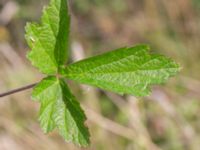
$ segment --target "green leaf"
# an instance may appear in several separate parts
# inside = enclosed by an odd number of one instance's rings
[[[34,88],[32,96],[34,100],[39,100],[37,101],[41,102],[40,114],[39,118],[41,126],[45,133],[47,133],[52,130],[56,127],[58,128],[59,132],[64,138],[67,141],[71,141],[76,144],[80,146],[87,146],[89,143],[89,135],[88,128],[84,126],[84,123],[86,119],[86,117],[82,109],[81,108],[79,103],[72,94],[69,89],[64,80],[60,79],[58,79],[55,77],[48,77],[44,79]]]
[[[70,17],[68,11],[67,3],[66,0],[51,0],[50,5],[46,8],[44,9],[43,14],[41,21],[41,24],[30,23],[29,22],[25,28],[26,32],[26,36],[25,36],[28,43],[28,44],[32,50],[28,53],[27,57],[31,61],[33,66],[37,67],[41,72],[49,75],[57,73],[59,71],[60,67],[64,65],[67,60],[68,51],[67,47],[69,46],[69,39]]]
[[[76,62],[68,66],[63,70],[62,74],[69,79],[74,80],[81,83],[96,86],[103,89],[112,91],[121,94],[129,94],[137,96],[147,96],[150,92],[149,86],[153,84],[160,84],[166,82],[168,78],[175,75],[179,70],[179,65],[170,59],[160,55],[154,54],[149,54],[149,47],[145,45],[138,45],[138,46],[127,48],[128,47],[118,49],[101,55],[92,57],[87,59]]]

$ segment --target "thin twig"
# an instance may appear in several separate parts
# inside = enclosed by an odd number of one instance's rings
[[[4,97],[12,94],[26,90],[34,87],[37,83],[33,83],[35,84],[32,84],[19,88],[13,90],[3,93],[0,94],[0,97]]]

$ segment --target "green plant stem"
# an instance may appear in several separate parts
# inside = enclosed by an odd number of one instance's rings
[[[4,97],[12,94],[26,90],[34,87],[37,83],[35,83],[19,88],[13,90],[3,93],[0,94],[0,97]]]

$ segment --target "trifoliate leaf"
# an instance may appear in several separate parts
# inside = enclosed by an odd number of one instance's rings
[[[179,70],[179,65],[170,59],[160,55],[154,54],[149,54],[149,47],[145,45],[137,45],[139,46],[132,47],[126,48],[128,47],[118,49],[101,55],[92,57],[87,59],[76,62],[66,67],[63,71],[63,75],[69,79],[74,80],[81,83],[96,86],[100,88],[122,94],[130,94],[136,96],[147,96],[150,92],[149,86],[153,84],[160,84],[166,82],[168,78],[175,75]]]
[[[58,79],[55,77],[48,77],[44,79],[34,88],[32,96],[34,100],[39,100],[41,103],[40,114],[39,118],[42,129],[47,133],[52,130],[56,127],[58,128],[59,132],[64,138],[67,141],[71,141],[76,144],[80,146],[87,146],[89,143],[89,134],[88,129],[84,124],[86,118],[84,113],[80,106],[79,102],[77,101],[70,91],[64,80],[60,79]]]
[[[70,19],[66,0],[51,0],[50,5],[46,8],[44,9],[43,14],[41,21],[41,24],[29,23],[27,25],[25,29],[26,31],[26,39],[29,45],[32,50],[28,53],[28,59],[32,62],[33,66],[37,67],[42,73],[49,74],[54,74],[59,71],[60,67],[65,64],[67,57],[67,52],[68,54],[67,48],[69,44],[69,39],[68,37],[69,35]]]

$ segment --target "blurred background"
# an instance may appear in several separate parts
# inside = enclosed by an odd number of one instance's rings
[[[128,95],[122,96],[95,88],[83,85],[79,85],[73,82],[69,82],[74,93],[83,106],[88,118],[87,123],[91,133],[91,146],[85,150],[196,150],[200,150],[200,42],[200,0],[89,0],[70,0],[70,6],[72,18],[71,39],[71,62],[108,51],[119,47],[130,46],[140,43],[146,43],[150,45],[153,52],[160,53],[171,57],[182,65],[181,73],[175,77],[170,79],[167,84],[159,86],[154,86],[150,96],[142,98],[136,98]],[[27,21],[39,21],[43,6],[47,4],[49,0],[0,0],[0,93],[32,83],[37,82],[43,77],[26,59],[26,54],[29,49],[24,38],[24,27]],[[56,131],[46,135],[42,132],[37,119],[39,104],[30,100],[31,89],[23,92],[8,96],[0,99],[0,150],[77,150],[81,149],[63,140]]]

